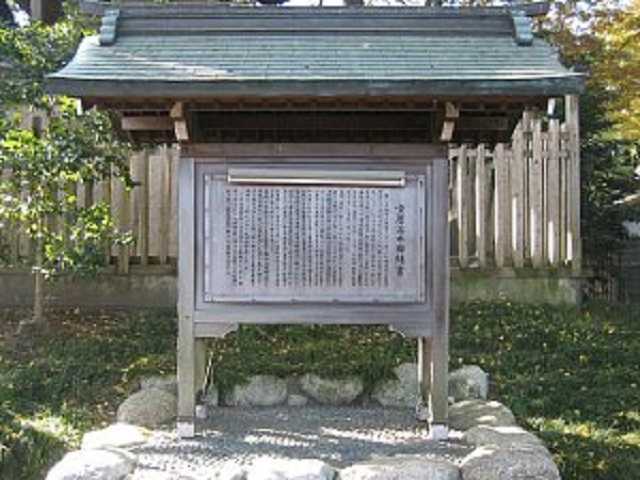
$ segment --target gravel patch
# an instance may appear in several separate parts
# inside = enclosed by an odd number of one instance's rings
[[[251,464],[262,458],[299,459],[319,459],[336,468],[342,468],[380,456],[415,455],[446,459],[458,465],[473,448],[454,438],[447,442],[435,442],[427,439],[426,425],[418,424],[411,409],[396,410],[376,408],[332,407],[313,407],[299,408],[282,406],[273,408],[223,408],[210,410],[210,417],[200,428],[201,434],[197,439],[179,440],[173,430],[156,430],[145,444],[130,449],[139,456],[138,473],[142,477],[146,473],[161,471],[194,479],[209,478],[217,471]]]

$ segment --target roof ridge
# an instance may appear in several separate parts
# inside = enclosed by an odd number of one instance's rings
[[[352,8],[262,7],[256,8],[215,6],[205,8],[199,3],[188,9],[184,5],[160,7],[146,7],[142,10],[133,10],[129,7],[107,9],[104,13],[100,35],[100,44],[108,46],[116,43],[118,35],[167,35],[263,33],[268,34],[305,34],[328,33],[349,35],[369,32],[382,35],[389,34],[419,35],[510,36],[520,46],[530,46],[533,41],[532,22],[525,11],[498,7],[489,9],[479,8],[386,7]]]

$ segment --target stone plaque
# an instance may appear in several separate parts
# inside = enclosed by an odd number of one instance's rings
[[[224,174],[207,174],[204,180],[204,301],[209,302],[349,302],[357,303],[388,302],[424,302],[424,230],[425,212],[424,177],[407,175],[399,187],[337,185],[233,184]]]

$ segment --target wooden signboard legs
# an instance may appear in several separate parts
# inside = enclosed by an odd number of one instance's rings
[[[444,440],[448,438],[448,354],[449,320],[449,250],[448,217],[448,164],[446,160],[434,162],[434,175],[433,184],[435,191],[433,196],[434,206],[434,241],[444,248],[445,254],[433,259],[438,264],[434,266],[434,284],[433,297],[435,316],[432,336],[428,338],[424,337],[418,338],[418,376],[422,401],[422,406],[428,408],[429,438],[435,440]],[[420,418],[420,405],[417,413]]]
[[[306,323],[332,323],[337,319],[360,324],[391,319],[390,324],[395,327],[406,327],[405,333],[412,336],[419,335],[419,374],[422,404],[420,419],[429,422],[430,439],[441,440],[448,438],[448,359],[449,251],[448,216],[448,162],[444,154],[424,158],[430,168],[408,167],[408,171],[419,169],[420,174],[415,181],[426,183],[423,189],[413,190],[414,195],[402,200],[425,206],[417,218],[426,218],[424,234],[417,236],[416,250],[421,251],[422,273],[426,287],[422,303],[412,303],[393,305],[372,305],[365,320],[359,316],[362,306],[339,305],[334,308],[343,308],[338,317],[321,318],[315,305],[302,305],[308,315],[302,317]],[[225,323],[249,322],[244,312],[235,313],[243,305],[225,304],[217,317],[212,313],[221,306],[206,304],[204,273],[203,265],[207,265],[207,257],[197,245],[206,243],[208,229],[202,204],[211,205],[206,193],[206,173],[209,166],[198,164],[197,177],[194,158],[183,157],[180,161],[178,198],[179,202],[179,299],[178,304],[179,326],[178,349],[178,436],[191,437],[195,436],[196,401],[205,381],[205,352],[204,337],[221,336],[233,329],[233,325]],[[404,218],[399,212],[408,212],[417,205],[406,207],[398,205],[395,219],[403,248],[395,250],[392,258],[404,265],[405,240],[408,235]],[[264,309],[283,308],[278,305],[263,305],[252,323],[263,321]],[[402,324],[397,319],[406,313],[412,321]],[[398,238],[394,233],[391,245],[397,247]],[[278,317],[285,324],[288,317]]]
[[[177,350],[178,409],[177,432],[180,437],[187,438],[195,436],[195,405],[197,389],[199,364],[197,351],[203,349],[201,340],[197,342],[195,338],[193,317],[194,311],[194,288],[195,284],[194,257],[195,234],[194,230],[195,194],[193,186],[194,172],[194,162],[188,158],[181,158],[179,165],[179,186],[178,191],[179,211],[178,215],[179,229],[178,301],[179,332]]]

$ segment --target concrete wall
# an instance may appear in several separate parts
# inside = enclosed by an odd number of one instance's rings
[[[174,307],[177,299],[176,274],[174,267],[162,266],[132,267],[130,275],[103,274],[94,279],[62,279],[47,286],[48,301],[50,305],[101,307]],[[578,304],[581,299],[581,278],[573,277],[566,273],[522,269],[524,270],[504,270],[498,273],[494,271],[452,270],[451,298],[453,303],[471,300],[491,300],[506,298],[522,302],[540,302],[558,304]],[[0,271],[0,306],[30,306],[33,298],[33,280],[29,271]]]

